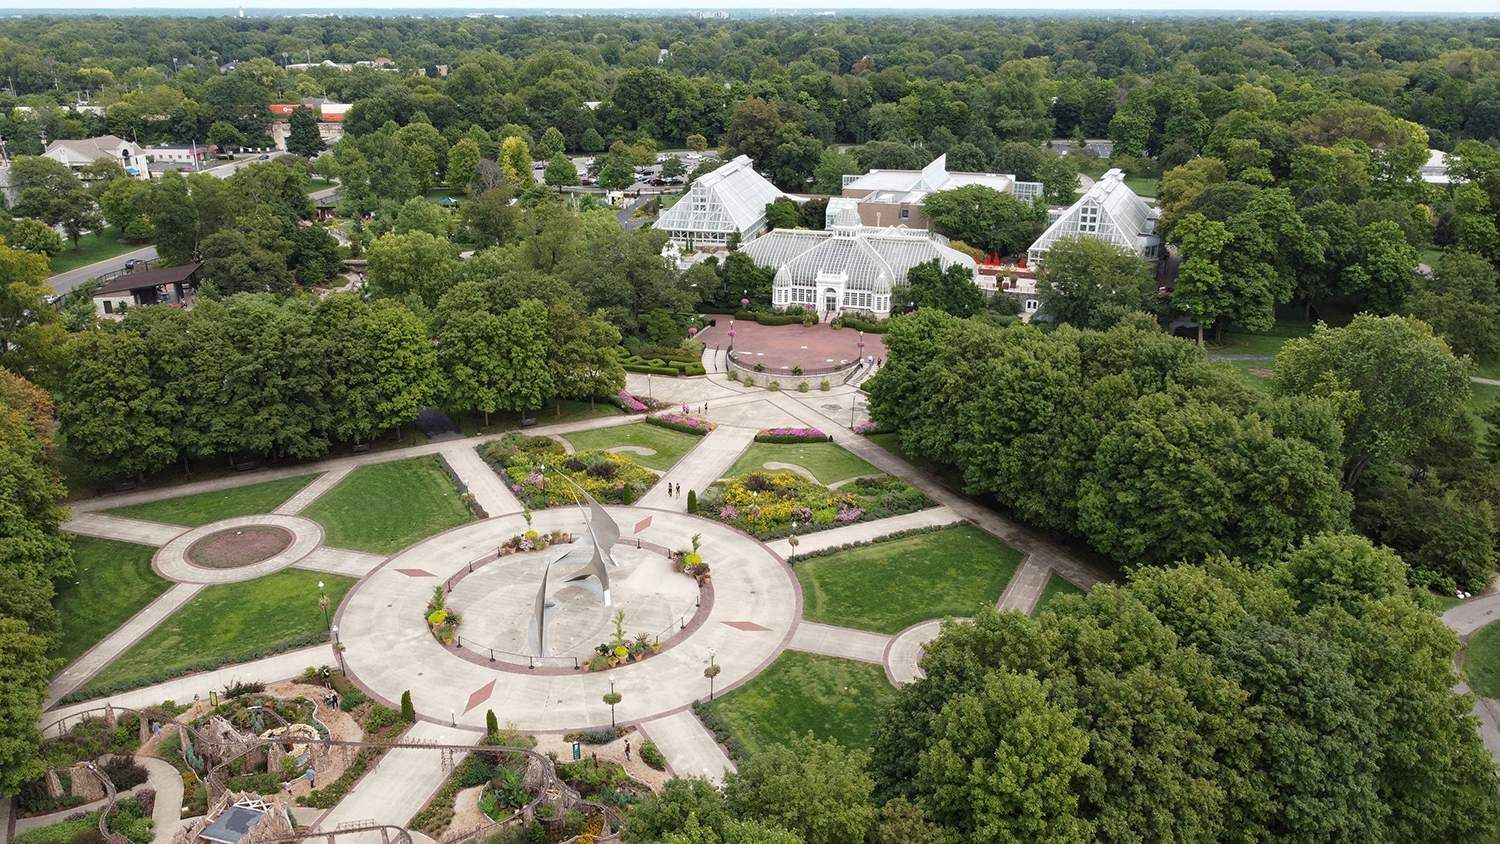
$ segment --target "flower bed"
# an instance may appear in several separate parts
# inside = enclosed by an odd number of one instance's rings
[[[870,419],[859,423],[852,429],[854,433],[867,436],[872,434],[885,433],[885,429],[876,420]]]
[[[584,664],[589,671],[601,671],[631,662],[638,662],[660,651],[660,643],[645,633],[639,633],[633,638],[627,637],[624,628],[624,611],[617,611],[614,617],[614,633],[612,639],[596,646],[594,655]]]
[[[808,427],[779,427],[760,430],[753,439],[757,442],[782,444],[832,441],[832,437],[819,429]]]
[[[571,533],[563,531],[555,531],[544,534],[534,530],[529,530],[506,540],[498,549],[498,555],[502,557],[512,554],[543,550],[554,545],[566,544],[572,541]]]
[[[624,411],[631,414],[638,413],[643,413],[648,410],[647,405],[625,390],[620,390],[615,398],[613,402]]]
[[[780,538],[792,534],[795,521],[797,533],[806,533],[913,512],[931,505],[925,494],[898,479],[887,475],[857,478],[834,491],[789,471],[755,471],[731,480],[716,482],[705,492],[700,505],[701,513],[765,540]]]
[[[462,620],[460,614],[446,609],[444,587],[440,585],[435,587],[426,608],[426,619],[429,629],[442,645],[448,646],[453,643]]]
[[[574,487],[553,473],[562,473],[600,502],[607,504],[630,504],[639,499],[659,479],[656,474],[638,465],[626,456],[602,451],[582,451],[568,456],[561,444],[549,438],[510,434],[480,448],[480,455],[501,474],[514,494],[530,509],[572,504],[576,501]]]
[[[699,436],[703,436],[714,430],[717,426],[713,422],[681,413],[669,412],[647,417],[646,421],[651,424],[677,431]]]

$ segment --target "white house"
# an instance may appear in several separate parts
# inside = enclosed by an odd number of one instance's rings
[[[1431,184],[1446,185],[1452,183],[1448,171],[1448,155],[1441,150],[1429,149],[1429,160],[1420,168],[1420,176],[1423,181]]]
[[[1032,266],[1040,263],[1049,249],[1059,238],[1083,236],[1099,238],[1129,249],[1146,259],[1159,258],[1160,239],[1156,234],[1156,224],[1159,213],[1125,185],[1123,171],[1111,168],[1083,196],[1056,219],[1028,249],[1028,261]]]
[[[741,155],[696,180],[675,204],[660,215],[654,227],[668,233],[670,243],[677,248],[712,250],[725,248],[734,234],[742,244],[753,240],[767,226],[766,205],[786,195],[753,169],[753,163],[748,156]]]
[[[83,139],[60,139],[49,142],[43,155],[60,162],[75,171],[82,170],[101,158],[108,158],[120,164],[128,175],[140,178],[149,178],[148,159],[142,146],[112,135]]]
[[[758,265],[775,269],[771,304],[778,307],[797,305],[816,312],[821,318],[841,310],[866,311],[882,317],[891,312],[893,291],[905,283],[910,269],[931,260],[938,260],[945,269],[955,265],[964,266],[972,275],[978,270],[974,259],[952,248],[926,231],[861,226],[855,209],[845,207],[832,230],[777,229],[767,233],[740,248]]]

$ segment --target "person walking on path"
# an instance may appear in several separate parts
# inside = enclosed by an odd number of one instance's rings
[[[627,738],[624,743],[624,752],[625,758],[628,762],[631,758],[631,749],[630,742]]]

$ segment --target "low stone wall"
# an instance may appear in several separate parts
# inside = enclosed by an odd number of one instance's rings
[[[779,368],[768,368],[763,371],[756,371],[752,366],[744,366],[731,354],[728,358],[728,372],[737,377],[740,382],[749,385],[769,387],[774,381],[781,390],[806,392],[820,389],[822,382],[826,380],[830,387],[841,385],[850,373],[860,365],[858,361],[831,371],[823,371],[812,374],[792,374]],[[806,384],[805,390],[800,386]]]

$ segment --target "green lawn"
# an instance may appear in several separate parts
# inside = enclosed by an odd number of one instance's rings
[[[862,459],[831,442],[789,444],[753,443],[724,476],[735,477],[763,467],[768,462],[796,464],[809,470],[819,482],[825,485],[863,475],[879,474],[879,470]]]
[[[1466,648],[1463,669],[1471,687],[1480,696],[1500,699],[1500,622],[1492,622],[1474,633],[1470,638]]]
[[[603,450],[618,446],[635,446],[653,449],[656,453],[652,455],[643,455],[622,451],[623,456],[643,466],[662,471],[668,470],[702,441],[701,437],[642,422],[566,434],[565,438],[578,450]]]
[[[54,601],[60,617],[61,630],[49,655],[70,663],[169,588],[170,583],[155,574],[150,565],[155,547],[75,535],[73,539],[75,570],[74,579],[60,587]]]
[[[886,432],[866,435],[869,440],[893,455],[899,457],[915,467],[924,469],[937,475],[949,489],[961,490],[963,486],[961,472],[955,467],[936,464],[912,456],[902,449],[899,432]]]
[[[1057,597],[1065,595],[1082,595],[1085,591],[1054,573],[1049,579],[1033,611],[1033,615],[1039,613],[1049,605]]]
[[[100,261],[140,248],[145,244],[129,243],[120,240],[114,228],[106,228],[98,232],[84,235],[80,238],[77,250],[65,237],[63,251],[50,260],[50,269],[53,274],[60,273]]]
[[[317,475],[308,474],[210,492],[114,508],[106,512],[116,515],[176,525],[197,526],[237,516],[269,513],[312,481]]]
[[[874,728],[882,709],[896,695],[881,666],[837,658],[786,650],[767,670],[748,683],[711,703],[710,707],[751,754],[810,731],[819,738],[834,738],[847,747],[865,749],[872,745]]]
[[[1143,198],[1152,199],[1156,198],[1158,187],[1158,177],[1126,177],[1123,182],[1135,193]]]
[[[328,626],[318,604],[318,582],[323,581],[332,612],[355,582],[353,578],[289,568],[254,580],[209,586],[101,671],[76,695],[86,699],[120,689],[140,687],[194,671],[242,662],[328,639]]]
[[[591,402],[572,400],[557,400],[528,415],[541,425],[549,425],[612,416],[622,415],[623,411],[611,404],[601,401]],[[464,437],[470,437],[512,430],[520,427],[520,415],[512,413],[491,413],[488,425],[482,416],[455,415],[454,419]]]
[[[803,590],[804,604],[803,616],[811,621],[893,634],[923,620],[953,616],[972,616],[978,607],[995,604],[1020,561],[1021,553],[972,525],[960,525],[937,531],[922,533],[798,561],[794,568]]]
[[[408,546],[417,540],[470,521],[473,517],[435,455],[367,465],[355,470],[311,505],[302,515],[320,523],[324,527],[326,545],[388,555]]]

